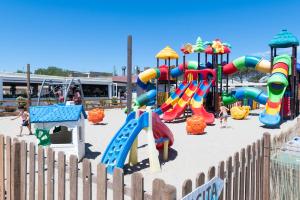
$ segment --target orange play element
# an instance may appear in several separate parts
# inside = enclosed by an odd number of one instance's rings
[[[88,112],[88,121],[92,122],[94,124],[101,123],[99,122],[103,121],[104,117],[105,117],[104,110],[99,108],[96,108],[92,109],[92,110]]]
[[[206,127],[206,124],[204,119],[200,116],[193,115],[192,117],[187,118],[186,125],[186,130],[188,134],[195,135],[203,134]]]

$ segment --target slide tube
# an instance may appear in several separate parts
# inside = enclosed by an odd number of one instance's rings
[[[262,123],[268,126],[275,126],[279,124],[281,119],[280,114],[281,102],[286,89],[288,85],[288,81],[287,77],[289,74],[291,70],[291,58],[289,55],[285,54],[284,55],[276,56],[274,59],[274,64],[271,77],[268,80],[267,85],[269,98],[266,105],[265,111],[264,111],[260,114],[259,119]]]
[[[170,73],[172,77],[177,77],[183,75],[184,68],[183,64],[181,64],[177,67],[172,69]],[[196,70],[198,69],[198,62],[196,61],[188,61],[190,62],[186,62],[185,66],[186,64],[187,68],[191,70],[191,69]]]
[[[244,99],[251,99],[261,104],[265,105],[268,99],[268,96],[261,90],[254,87],[243,87],[236,89],[237,90],[231,92],[231,94],[225,94],[222,96],[222,100],[224,104],[224,105],[228,105]]]
[[[270,73],[272,68],[271,69],[271,65],[269,61],[262,58],[263,57],[249,56],[242,56],[223,66],[223,74],[232,74],[246,67],[247,68],[253,68],[257,70],[258,71],[265,73]]]

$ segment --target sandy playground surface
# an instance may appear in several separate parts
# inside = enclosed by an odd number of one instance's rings
[[[207,172],[210,166],[217,166],[220,161],[225,160],[236,152],[247,145],[251,144],[262,137],[264,132],[268,132],[272,135],[279,134],[282,130],[291,126],[296,121],[289,121],[281,125],[281,129],[267,129],[262,126],[258,119],[259,110],[252,111],[247,120],[233,120],[229,117],[228,128],[220,128],[219,120],[216,120],[215,125],[206,127],[206,134],[195,136],[186,134],[185,127],[186,123],[168,123],[167,126],[172,130],[175,139],[174,144],[169,151],[169,160],[166,162],[161,161],[162,172],[158,173],[151,173],[148,166],[147,139],[145,132],[139,133],[139,143],[138,154],[140,163],[135,167],[130,170],[125,170],[125,183],[130,185],[130,174],[134,171],[139,171],[144,175],[145,187],[146,191],[151,191],[152,180],[156,178],[163,178],[165,182],[173,185],[177,187],[177,193],[181,195],[181,186],[185,179],[190,178],[194,181],[198,172]],[[100,161],[106,147],[111,139],[125,121],[126,116],[121,108],[120,109],[105,110],[105,120],[99,125],[91,125],[86,120],[86,158],[92,159],[92,166],[94,173],[96,170],[96,166]],[[12,137],[16,137],[19,132],[18,122],[10,120],[12,117],[4,117],[0,119],[0,133]],[[36,142],[35,136],[30,136],[26,135],[18,139],[32,142]],[[28,134],[27,128],[23,133]]]

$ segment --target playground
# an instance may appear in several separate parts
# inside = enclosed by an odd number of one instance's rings
[[[183,181],[188,178],[193,179],[200,170],[206,172],[225,158],[229,157],[239,150],[260,140],[264,133],[269,133],[271,137],[275,137],[294,126],[299,114],[299,100],[298,96],[299,70],[296,62],[297,54],[298,39],[291,33],[286,30],[281,30],[268,44],[271,50],[270,60],[262,57],[247,55],[229,59],[232,48],[230,44],[217,39],[210,41],[203,41],[201,37],[197,37],[195,44],[185,43],[180,50],[182,55],[182,64],[179,63],[180,55],[168,45],[155,55],[156,61],[156,67],[146,69],[138,74],[136,82],[138,88],[136,98],[132,99],[132,78],[127,79],[127,107],[122,109],[104,109],[99,107],[86,111],[84,103],[84,96],[80,80],[73,80],[63,83],[56,83],[50,80],[45,80],[40,90],[37,105],[31,105],[30,97],[26,101],[27,113],[24,106],[19,105],[19,116],[22,120],[21,133],[24,126],[33,131],[33,135],[24,135],[18,140],[25,140],[45,149],[51,148],[55,152],[61,151],[67,156],[75,155],[79,161],[89,159],[92,164],[92,172],[97,173],[97,164],[101,163],[109,176],[113,175],[117,169],[123,169],[125,176],[125,184],[130,184],[132,174],[139,172],[148,180],[160,178],[176,187],[179,192]],[[229,82],[229,76],[247,69],[253,69],[269,76],[264,88],[250,87],[243,87],[231,88]],[[18,136],[18,123],[13,122],[14,117],[2,117],[0,127],[3,134],[13,137]],[[278,48],[290,48],[290,54],[277,52]],[[146,189],[152,190],[151,181],[144,182]],[[127,48],[132,50],[132,39],[129,35]],[[190,53],[196,55],[197,60],[189,60]],[[42,98],[50,98],[47,103],[41,104]],[[127,72],[127,77],[132,77],[131,68]],[[132,59],[131,51],[128,50],[128,60]],[[30,88],[30,77],[28,81]]]
[[[292,120],[281,125],[280,129],[269,129],[262,127],[258,121],[258,115],[261,110],[256,110],[251,113],[247,120],[235,120],[229,119],[228,128],[221,128],[218,120],[214,126],[208,126],[204,135],[199,136],[187,135],[184,123],[168,123],[167,125],[172,131],[176,133],[176,140],[181,142],[175,142],[169,152],[169,158],[165,163],[161,157],[160,159],[162,163],[162,172],[156,173],[152,173],[149,168],[147,137],[146,133],[142,131],[139,135],[138,154],[138,159],[140,163],[137,166],[129,168],[126,164],[125,171],[125,183],[130,184],[130,176],[132,172],[141,172],[145,178],[145,187],[147,190],[151,188],[151,181],[155,178],[162,178],[168,183],[172,183],[179,189],[183,181],[187,178],[193,179],[200,170],[206,172],[210,166],[217,165],[219,161],[233,154],[238,149],[250,144],[254,141],[261,138],[264,132],[268,132],[273,136],[279,135],[283,131],[291,126]],[[106,110],[106,116],[101,125],[92,125],[86,121],[86,133],[94,133],[92,134],[86,134],[86,153],[85,157],[91,159],[94,173],[96,170],[96,165],[100,162],[107,145],[113,136],[112,133],[117,132],[122,123],[127,118],[122,109],[113,109],[111,110]],[[0,127],[3,133],[12,137],[16,137],[18,133],[17,131],[12,132],[11,130],[18,130],[18,126],[14,122],[10,120],[10,117],[2,118]],[[36,142],[36,137],[26,135],[18,139],[30,142]],[[121,117],[115,118],[116,115]]]

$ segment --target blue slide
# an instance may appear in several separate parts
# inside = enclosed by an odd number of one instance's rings
[[[148,127],[148,122],[149,114],[148,112],[144,112],[137,120],[135,117],[137,112],[133,111],[127,117],[125,122],[121,128],[115,135],[111,141],[106,149],[102,158],[101,163],[102,163],[106,164],[108,173],[113,173],[114,167],[123,168],[127,155],[135,139],[143,128]]]

